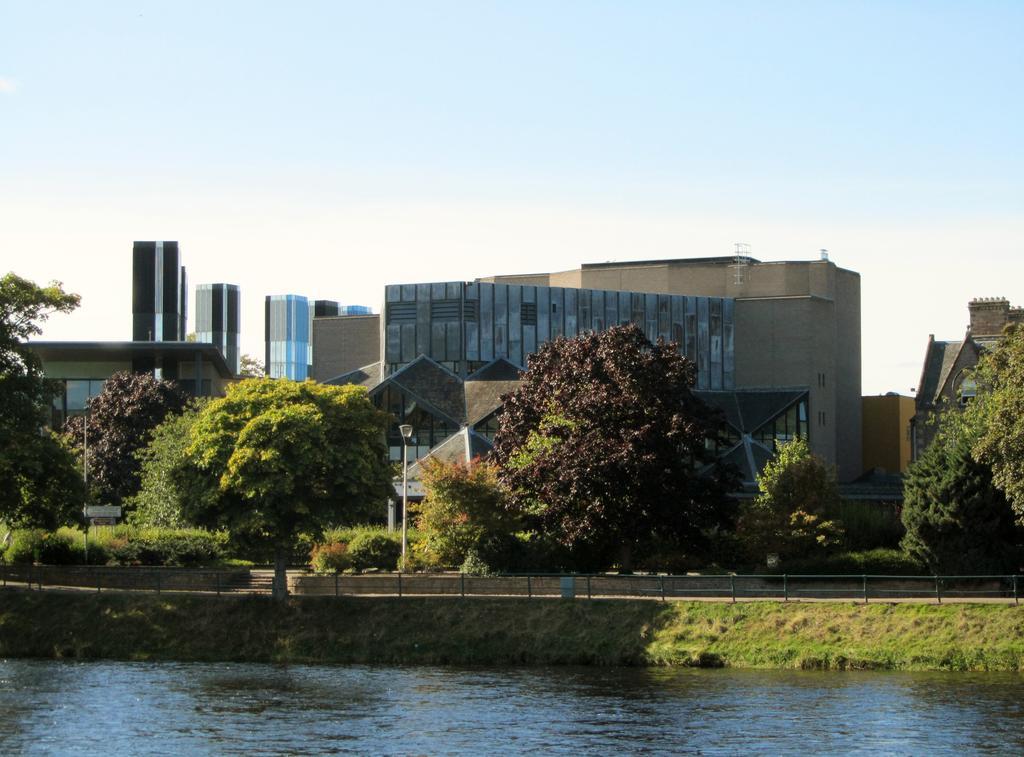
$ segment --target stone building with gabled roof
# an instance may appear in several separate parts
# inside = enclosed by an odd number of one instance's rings
[[[938,416],[949,409],[962,407],[975,396],[976,386],[970,372],[978,363],[983,353],[999,342],[1007,326],[1024,322],[1024,308],[1012,307],[1007,299],[998,297],[972,299],[968,304],[970,321],[964,339],[954,341],[936,340],[933,333],[929,338],[915,402],[915,414],[911,422],[912,448],[915,459],[920,456],[934,438]]]

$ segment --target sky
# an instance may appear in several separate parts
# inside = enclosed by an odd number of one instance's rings
[[[1001,296],[1024,306],[1024,2],[1005,2],[770,2],[442,1],[305,2],[69,2],[0,0],[0,272],[12,271],[39,282],[58,280],[83,298],[77,312],[48,321],[42,339],[128,340],[131,332],[131,241],[178,240],[191,285],[223,280],[242,290],[242,352],[263,356],[263,296],[288,292],[379,308],[385,284],[576,268],[580,263],[729,255],[740,241],[760,260],[813,260],[825,247],[836,264],[861,274],[863,392],[908,394],[917,386],[928,337],[962,339],[972,297]]]

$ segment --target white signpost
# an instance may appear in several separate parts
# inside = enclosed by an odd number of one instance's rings
[[[408,480],[408,497],[421,497],[425,496],[425,489],[421,481],[417,480]],[[399,480],[393,483],[394,490],[399,498],[402,496],[402,484]]]
[[[88,517],[92,526],[114,526],[121,515],[122,510],[120,506],[103,505],[99,506],[86,506],[86,517]]]
[[[120,518],[122,510],[121,506],[103,505],[97,506],[86,506],[86,517],[93,518]]]

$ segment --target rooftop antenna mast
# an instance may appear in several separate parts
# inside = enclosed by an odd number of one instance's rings
[[[746,243],[741,243],[737,242],[735,245],[735,253],[734,262],[730,267],[734,269],[734,284],[738,286],[744,284],[744,274],[749,262],[751,251],[751,245]]]

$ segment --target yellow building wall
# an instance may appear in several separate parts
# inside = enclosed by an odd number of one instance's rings
[[[881,468],[889,473],[904,473],[911,460],[910,421],[914,414],[914,398],[898,395],[862,397],[862,449],[863,466],[865,471]]]

